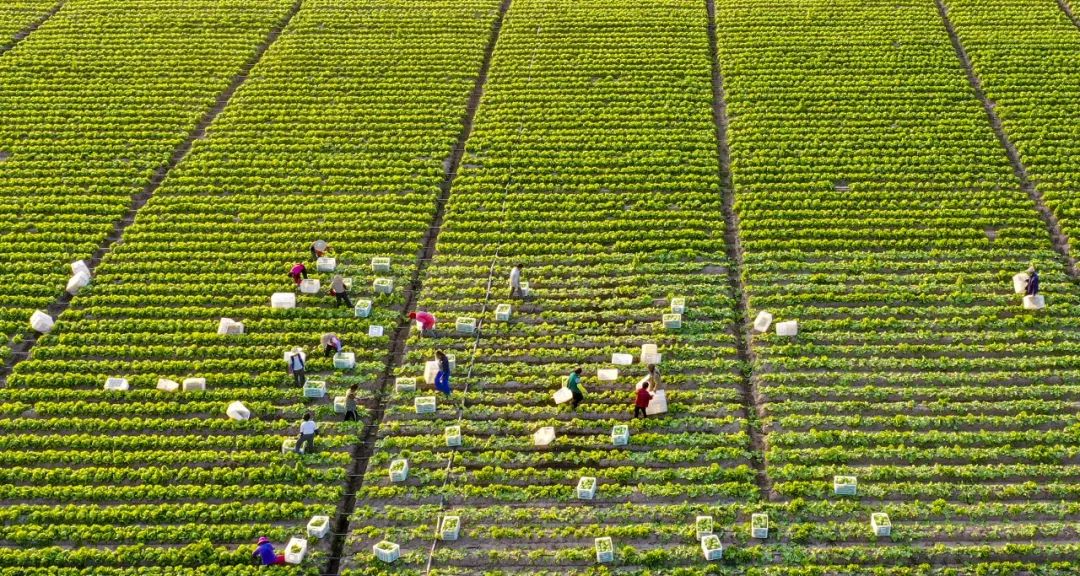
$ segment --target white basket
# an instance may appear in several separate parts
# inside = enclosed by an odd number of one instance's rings
[[[512,312],[512,308],[510,304],[500,304],[496,307],[495,314],[496,321],[505,322],[509,322],[511,318]]]
[[[79,272],[72,276],[68,281],[65,288],[65,291],[73,296],[78,294],[82,288],[89,284],[91,280],[90,274]]]
[[[441,540],[448,541],[454,541],[458,540],[460,532],[460,516],[444,516],[439,527],[439,536]]]
[[[680,329],[682,326],[682,314],[672,313],[674,314],[664,314],[662,318],[665,329]]]
[[[306,530],[308,536],[318,539],[321,539],[329,533],[330,529],[330,520],[329,516],[323,515],[317,515],[312,518],[307,525]]]
[[[618,380],[619,370],[617,369],[597,369],[597,377],[599,381],[606,382],[610,382]]]
[[[434,385],[436,377],[439,371],[439,362],[436,360],[432,360],[425,363],[424,379],[426,384],[430,385]]]
[[[218,335],[236,335],[244,333],[244,326],[242,322],[238,322],[228,318],[220,318],[219,325],[217,331]]]
[[[188,378],[183,380],[182,385],[182,390],[185,392],[202,391],[206,390],[206,378]]]
[[[552,427],[542,427],[533,433],[533,441],[535,446],[547,446],[551,444],[556,437],[555,429]]]
[[[780,322],[776,324],[776,335],[783,337],[795,337],[798,333],[798,322],[793,320],[791,321]]]
[[[55,322],[53,318],[43,311],[37,310],[30,317],[30,325],[33,330],[40,333],[45,334],[50,332],[54,326]]]
[[[302,294],[318,294],[321,289],[321,283],[319,279],[305,279],[300,282],[299,289]]]
[[[281,454],[286,455],[291,454],[295,452],[298,439],[294,437],[284,438],[281,447]]]
[[[437,408],[437,401],[435,396],[427,396],[423,397],[418,397],[414,399],[414,409],[417,414],[427,414],[436,412]]]
[[[1024,271],[1013,276],[1012,280],[1013,284],[1014,292],[1018,294],[1022,294],[1026,292],[1028,283],[1030,276]]]
[[[295,308],[296,302],[296,294],[289,292],[280,292],[272,294],[270,302],[273,309],[290,309]]]
[[[657,344],[652,343],[642,344],[640,354],[644,356],[645,355],[654,355],[658,353],[658,348]]]
[[[80,260],[74,262],[70,265],[71,271],[73,275],[77,275],[82,273],[88,276],[92,276],[91,272],[88,266],[85,261]]]
[[[233,401],[227,408],[226,413],[229,418],[238,421],[245,421],[250,419],[251,415],[250,411],[241,401]]]
[[[354,308],[354,315],[358,318],[366,318],[370,316],[372,309],[372,300],[361,299],[363,300],[358,300]]]
[[[336,258],[330,257],[320,257],[316,259],[316,270],[320,272],[333,272],[336,268]]]
[[[458,333],[471,334],[475,333],[477,322],[475,318],[469,317],[458,317],[456,320],[456,329]]]
[[[396,459],[392,461],[388,471],[391,482],[403,482],[408,479],[409,469],[409,464],[407,459]]]
[[[677,314],[681,314],[685,313],[686,307],[686,299],[681,297],[671,299],[670,309],[672,313]]]
[[[384,330],[383,326],[379,325],[370,325],[368,331],[368,336],[375,338],[383,336]]]
[[[590,500],[594,499],[597,489],[598,483],[595,477],[581,477],[576,488],[576,498],[581,499]]]
[[[714,533],[714,521],[712,516],[704,515],[696,516],[695,523],[695,529],[696,537],[698,540]]]
[[[767,332],[773,320],[773,315],[766,311],[760,311],[755,318],[753,326],[754,330],[760,333]]]
[[[373,289],[376,294],[390,294],[393,292],[394,282],[392,278],[376,278],[373,282]]]
[[[159,378],[157,382],[156,389],[161,391],[168,392],[175,392],[180,389],[180,384],[172,380],[168,379]]]
[[[327,389],[326,382],[322,380],[310,379],[305,382],[303,389],[303,395],[307,398],[321,398],[325,397]]]
[[[573,394],[571,390],[566,387],[562,387],[553,394],[553,399],[556,405],[562,404],[571,401],[573,398]]]
[[[1023,298],[1023,308],[1029,310],[1037,310],[1045,308],[1045,300],[1043,295],[1038,294],[1036,295],[1028,295]]]
[[[412,392],[416,391],[416,377],[399,377],[395,379],[395,390],[398,392]]]
[[[887,513],[871,513],[871,526],[876,537],[887,537],[891,535],[891,523]]]
[[[649,354],[642,354],[640,358],[641,364],[648,365],[652,364],[659,365],[662,360],[662,355],[658,353],[653,353]]]
[[[768,515],[765,513],[753,513],[751,519],[751,534],[753,538],[760,539],[768,539],[769,525]]]
[[[628,444],[629,438],[629,429],[627,425],[614,425],[611,432],[612,445],[617,446],[624,446]]]
[[[653,392],[653,396],[646,409],[646,415],[653,415],[666,413],[668,410],[668,405],[666,397],[666,390],[658,390]]]
[[[614,561],[614,547],[610,537],[594,538],[594,547],[596,554],[596,559],[598,563],[609,563]]]
[[[335,369],[346,370],[352,370],[355,366],[355,354],[351,352],[338,352],[333,357],[333,365]]]
[[[449,426],[444,429],[444,434],[445,442],[447,447],[458,447],[462,446],[462,441],[461,426]]]
[[[834,492],[835,495],[855,496],[857,493],[857,478],[854,476],[834,476],[833,482]]]
[[[633,357],[631,354],[619,353],[612,353],[611,363],[615,365],[631,365],[633,362]]]
[[[389,273],[391,269],[391,257],[373,257],[371,260],[371,268],[373,272],[380,273]]]
[[[285,546],[285,559],[286,563],[295,565],[302,563],[307,551],[308,543],[305,538],[292,537]]]
[[[128,391],[130,388],[127,379],[116,377],[111,377],[106,379],[104,386],[104,390],[109,391]]]
[[[372,546],[373,552],[378,559],[386,563],[394,563],[400,556],[400,548],[398,544],[387,541],[383,541]]]
[[[346,412],[346,396],[335,396],[333,405],[335,413],[342,414]]]
[[[722,558],[723,550],[722,544],[718,536],[714,535],[709,535],[701,539],[701,546],[704,557],[708,561],[720,560]]]

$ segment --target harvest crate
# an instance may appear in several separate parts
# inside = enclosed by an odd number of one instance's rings
[[[180,384],[172,380],[168,379],[159,378],[156,386],[157,390],[168,392],[175,392],[180,389]]]
[[[357,301],[354,310],[354,316],[358,318],[366,318],[370,316],[372,309],[372,300],[362,299]]]
[[[373,282],[373,289],[376,294],[390,294],[393,292],[394,282],[392,278],[376,278]]]
[[[327,387],[326,386],[326,382],[322,380],[310,379],[306,381],[303,390],[304,396],[307,398],[323,398],[326,394]]]
[[[394,563],[400,556],[400,548],[398,544],[387,541],[383,541],[373,545],[373,552],[378,559],[386,563]]]
[[[368,336],[375,338],[383,336],[384,330],[383,325],[370,325],[368,329]]]
[[[391,462],[389,469],[390,482],[403,482],[407,480],[409,471],[409,465],[407,459],[396,459]]]
[[[723,546],[718,536],[714,535],[708,535],[701,539],[701,546],[704,557],[708,561],[721,560],[723,553]]]
[[[330,520],[329,516],[321,515],[317,515],[312,518],[307,525],[307,536],[319,539],[323,538],[329,533],[330,527]]]
[[[619,353],[612,353],[611,363],[617,365],[631,365],[633,362],[633,357],[631,354]]]
[[[556,436],[554,427],[542,427],[533,434],[534,446],[549,446],[554,440]]]
[[[307,551],[308,543],[305,538],[292,537],[288,542],[285,549],[285,562],[291,564],[298,564],[302,563]]]
[[[398,392],[412,392],[416,391],[416,377],[399,377],[395,379],[395,390]]]
[[[702,515],[696,517],[695,524],[695,528],[696,538],[699,540],[704,537],[713,534],[714,526],[713,516]]]
[[[355,354],[351,352],[339,352],[333,356],[333,364],[335,369],[346,370],[352,370],[355,366]]]
[[[249,420],[251,416],[250,410],[240,401],[234,401],[226,408],[226,415],[230,418],[237,421],[242,421]]]
[[[373,257],[371,260],[371,268],[374,273],[389,273],[391,269],[391,257]]]
[[[128,391],[130,387],[126,378],[111,377],[106,379],[104,386],[104,390],[109,391]]]
[[[670,306],[671,313],[676,314],[681,314],[685,313],[686,307],[686,299],[683,297],[672,298]]]
[[[680,329],[682,326],[682,315],[673,313],[671,314],[663,314],[663,324],[666,329]]]
[[[475,318],[469,317],[458,317],[456,320],[456,329],[458,333],[471,334],[475,333],[477,322]]]
[[[440,524],[439,531],[439,539],[446,541],[455,541],[459,538],[460,524],[460,516],[444,516]]]
[[[594,546],[596,554],[596,559],[598,563],[608,563],[614,561],[614,550],[612,540],[610,537],[594,538]]]
[[[333,403],[335,413],[342,414],[346,412],[346,396],[336,396],[334,399],[334,405]]]
[[[320,257],[316,259],[316,270],[320,272],[333,272],[336,268],[336,258],[330,257]]]
[[[206,391],[206,378],[188,378],[183,380],[182,385],[182,390],[185,392]]]
[[[753,538],[762,539],[767,539],[769,530],[769,521],[767,513],[753,513],[751,519],[751,534]]]
[[[449,426],[444,429],[445,444],[449,447],[458,447],[462,445],[462,440],[461,427],[456,425],[454,426]]]
[[[798,322],[793,320],[791,321],[780,322],[776,324],[776,335],[783,337],[795,337],[798,333]]]
[[[576,495],[578,499],[590,500],[594,499],[597,487],[597,481],[595,477],[581,477],[576,488]]]
[[[760,311],[755,318],[753,326],[754,330],[760,333],[767,332],[773,320],[773,315],[766,311]]]
[[[414,409],[417,414],[428,414],[436,412],[437,406],[436,396],[426,396],[424,397],[418,397],[414,399]]]
[[[597,377],[599,381],[606,382],[610,382],[618,380],[619,370],[617,369],[597,369]]]
[[[833,482],[834,492],[835,495],[855,496],[857,492],[857,478],[854,476],[834,476]]]
[[[286,455],[291,454],[295,452],[297,443],[297,438],[291,437],[283,439],[281,450],[281,454]]]
[[[614,425],[611,432],[612,445],[617,446],[623,446],[628,444],[629,436],[629,429],[627,425]]]
[[[509,322],[511,317],[512,312],[512,308],[510,304],[500,304],[496,307],[495,314],[496,321],[505,322]]]
[[[319,294],[321,287],[321,283],[319,279],[302,279],[299,288],[300,292],[304,294]]]
[[[876,537],[887,537],[891,535],[891,523],[887,513],[871,513],[871,526]]]
[[[1028,295],[1023,298],[1023,308],[1029,310],[1037,310],[1045,308],[1045,299],[1043,295],[1039,294],[1037,295]]]
[[[271,307],[275,309],[288,309],[295,308],[296,302],[296,297],[294,293],[288,292],[279,292],[277,293],[273,293],[271,297]]]

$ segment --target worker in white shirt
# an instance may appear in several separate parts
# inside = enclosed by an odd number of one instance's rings
[[[510,298],[522,298],[521,285],[521,274],[522,264],[516,264],[510,272]]]
[[[310,454],[314,452],[314,439],[316,432],[316,423],[313,421],[311,412],[306,412],[303,417],[303,420],[300,425],[300,434],[296,446],[296,452],[299,454]],[[306,443],[306,450],[304,447]]]

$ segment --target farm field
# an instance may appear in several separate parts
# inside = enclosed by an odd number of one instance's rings
[[[365,576],[618,574],[897,575],[1059,575],[1080,573],[1080,299],[1073,245],[1080,180],[1080,25],[1070,0],[656,0],[197,0],[185,2],[11,1],[0,8],[0,403],[0,574],[15,576],[289,574]],[[668,411],[634,419],[634,387],[657,364]],[[1037,265],[1047,308],[1024,310],[1012,277]],[[453,357],[450,397],[435,391],[427,373],[438,349]],[[552,399],[574,367],[583,368],[584,401],[575,409]],[[250,556],[260,535],[300,565],[259,567]],[[314,455],[291,450],[305,412],[319,424]],[[298,346],[307,353],[307,387],[286,372],[287,353]],[[349,279],[351,306],[339,307],[326,291],[337,274]],[[422,335],[406,314],[423,309],[439,318],[434,335]],[[64,291],[78,259],[93,278],[82,290]],[[507,273],[519,262],[529,295],[512,298]],[[341,401],[355,383],[359,419],[344,422]],[[320,337],[338,334],[349,357],[324,355]],[[316,262],[308,246],[327,239],[334,261]],[[300,286],[286,275],[295,262],[307,263],[309,281]],[[39,309],[56,324],[41,334],[28,321]],[[221,334],[222,318],[242,322],[242,333]],[[251,419],[230,418],[239,401]]]

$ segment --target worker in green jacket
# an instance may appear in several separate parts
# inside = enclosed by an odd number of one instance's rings
[[[584,397],[580,384],[580,379],[582,372],[582,368],[577,366],[570,374],[567,381],[567,388],[572,392],[573,398],[571,406],[571,410],[576,410],[578,406],[582,401]]]

